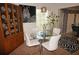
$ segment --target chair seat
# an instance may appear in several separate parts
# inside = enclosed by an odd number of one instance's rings
[[[37,39],[32,39],[34,40],[30,40],[30,43],[27,43],[27,46],[32,46],[39,45],[40,44]]]
[[[53,48],[52,50],[53,45],[52,47],[49,47],[49,42],[44,42],[46,43],[42,43],[42,46],[48,50],[49,51],[53,51],[57,49],[58,48]]]

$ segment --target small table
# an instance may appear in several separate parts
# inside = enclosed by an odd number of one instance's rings
[[[43,50],[42,43],[48,41],[46,38],[47,37],[42,37],[44,38],[40,37],[42,38],[38,37],[40,44],[40,54],[42,55]]]
[[[40,43],[40,53],[41,55],[43,51],[42,44],[45,40],[45,35],[44,37],[38,36],[37,37],[37,38]]]
[[[42,44],[43,42],[48,41],[45,39],[50,39],[47,37],[50,37],[45,35],[45,33],[43,36],[43,33],[41,37],[41,35],[38,35],[36,36],[40,43],[40,53],[41,55],[43,51]]]
[[[43,39],[39,39],[40,45],[40,54],[42,55],[43,50],[42,46],[42,42],[45,41]]]

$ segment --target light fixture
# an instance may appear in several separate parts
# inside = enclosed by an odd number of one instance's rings
[[[48,10],[47,9],[46,7],[42,7],[41,10],[42,13],[44,13]]]

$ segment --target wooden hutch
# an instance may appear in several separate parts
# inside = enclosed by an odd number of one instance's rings
[[[9,54],[11,52],[20,45],[24,42],[23,35],[23,29],[22,18],[23,20],[22,15],[22,8],[18,5],[11,4],[7,3],[0,3],[0,54]]]

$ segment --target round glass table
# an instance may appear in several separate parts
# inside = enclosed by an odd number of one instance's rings
[[[48,41],[48,40],[50,36],[46,36],[45,34],[41,34],[43,35],[38,35],[36,36],[38,40],[40,43],[40,53],[42,56],[43,52],[43,48],[42,43]]]

